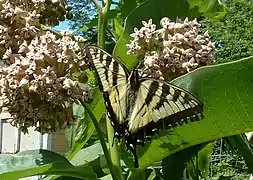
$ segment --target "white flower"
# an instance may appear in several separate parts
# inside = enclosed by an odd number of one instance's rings
[[[199,67],[200,66],[207,65],[214,62],[213,57],[214,50],[214,46],[209,37],[208,32],[206,32],[203,34],[199,34],[199,29],[200,25],[195,18],[192,22],[187,18],[183,21],[177,18],[176,22],[171,21],[168,17],[163,17],[160,22],[163,29],[156,30],[156,26],[152,24],[152,20],[147,21],[149,22],[142,21],[143,26],[139,30],[135,28],[134,33],[130,36],[134,38],[127,46],[128,50],[127,54],[133,54],[140,57],[144,59],[144,65],[142,74],[156,78],[163,78],[169,80],[171,80],[179,76]]]

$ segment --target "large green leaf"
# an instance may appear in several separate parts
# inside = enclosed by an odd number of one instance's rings
[[[123,4],[121,8],[121,13],[120,17],[123,19],[124,19],[136,8],[138,4],[137,4],[136,0],[123,0]]]
[[[110,175],[112,174],[109,174],[105,176],[99,179],[103,180],[113,180],[112,176]]]
[[[178,17],[182,19],[189,16],[189,20],[204,14],[205,11],[215,13],[215,12],[220,13],[224,12],[223,6],[217,4],[218,0],[148,0],[139,6],[127,17],[123,33],[114,50],[114,54],[120,57],[127,68],[131,69],[137,65],[138,61],[135,56],[131,55],[127,55],[127,50],[126,46],[130,41],[130,34],[133,33],[135,27],[140,28],[142,25],[141,21],[147,21],[151,18],[155,24],[159,27],[161,18],[166,16],[173,20],[174,20]]]
[[[121,18],[115,18],[113,21],[113,30],[115,39],[118,40],[121,36],[123,32],[123,30],[122,23],[123,25],[122,20]]]
[[[70,161],[73,158],[79,150],[81,150],[86,143],[89,139],[94,131],[94,126],[90,117],[86,112],[84,112],[84,116],[82,119],[83,124],[84,122],[85,128],[84,126],[80,126],[84,128],[79,128],[80,131],[76,137],[73,148],[72,147],[71,151],[67,156]],[[104,101],[102,97],[102,94],[97,88],[93,94],[93,100],[91,104],[90,103],[90,107],[97,120],[100,120],[105,110]],[[82,112],[84,111],[80,110],[78,110]],[[78,112],[75,113],[78,114]]]
[[[77,167],[73,166],[65,157],[59,154],[46,150],[29,150],[27,151],[21,152],[15,155],[0,155],[0,179],[8,180],[12,180],[25,177],[44,174],[45,175],[55,174],[69,176],[78,178],[83,179],[88,179],[92,180],[97,179],[96,176],[91,167],[87,166]]]
[[[81,150],[72,158],[71,163],[75,165],[79,165],[78,166],[86,164],[93,161],[98,158],[104,154],[100,143],[96,143],[86,148]]]
[[[183,126],[179,126],[171,130],[162,131],[159,135],[155,136],[150,144],[138,149],[140,169],[144,169],[147,167],[169,155],[191,146],[205,142],[211,141],[223,137],[239,134],[253,130],[253,113],[252,109],[253,101],[253,57],[248,58],[230,63],[201,68],[171,82],[195,94],[204,104],[204,119],[193,123],[184,124]]]

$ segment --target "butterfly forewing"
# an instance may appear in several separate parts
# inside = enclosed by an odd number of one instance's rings
[[[87,47],[92,59],[94,65],[99,77],[99,79],[102,84],[103,91],[107,91],[114,87],[119,85],[122,84],[126,84],[127,82],[127,76],[125,71],[123,67],[117,62],[116,58],[113,57],[102,49],[99,48],[94,46],[90,46],[88,47]]]
[[[157,123],[156,128],[162,128],[158,126],[163,125],[169,126],[172,125],[176,125],[177,122],[181,122],[186,121],[193,116],[196,116],[203,111],[203,104],[195,97],[189,93],[184,90],[169,83],[152,79],[146,79],[141,82],[140,87],[138,91],[137,98],[135,102],[135,106],[130,117],[129,124],[129,131],[133,134],[139,130],[143,128],[152,122],[152,124]]]
[[[119,126],[125,122],[127,114],[126,100],[126,92],[128,84],[127,80],[128,76],[123,68],[115,57],[113,57],[102,49],[94,46],[87,47],[90,54],[96,71],[101,85],[101,90],[104,94],[104,96],[106,103],[107,109],[115,128],[120,128]]]

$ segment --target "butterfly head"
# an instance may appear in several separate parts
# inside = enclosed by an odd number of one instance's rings
[[[133,69],[135,70],[131,71],[129,78],[128,76],[128,81],[129,81],[132,88],[137,87],[138,87],[138,86],[140,82],[140,78],[138,72],[138,70],[137,69]]]

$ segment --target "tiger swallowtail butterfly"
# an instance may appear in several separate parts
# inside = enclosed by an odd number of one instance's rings
[[[134,157],[135,167],[138,167],[138,158],[136,152],[136,145],[143,145],[147,137],[151,137],[158,132],[160,128],[172,128],[181,125],[185,122],[198,120],[203,117],[203,105],[195,96],[181,88],[169,83],[156,79],[139,76],[137,69],[135,69],[130,72],[125,68],[117,58],[111,55],[101,48],[94,46],[88,46],[86,49],[87,58],[95,70],[98,77],[100,89],[103,93],[108,116],[115,131],[114,135],[119,141],[124,137],[127,149],[131,151]]]

